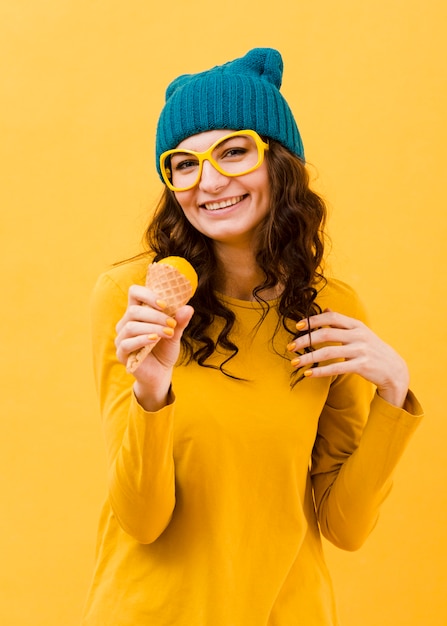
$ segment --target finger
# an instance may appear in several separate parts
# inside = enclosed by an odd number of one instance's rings
[[[129,373],[133,373],[140,365],[150,353],[160,340],[160,337],[156,337],[154,341],[144,346],[138,350],[133,352],[128,356],[126,364],[126,368]]]
[[[358,334],[351,330],[328,327],[322,327],[302,335],[288,344],[287,348],[289,351],[300,352],[308,348],[315,348],[323,344],[348,344],[358,340]]]
[[[115,329],[117,333],[120,333],[129,323],[134,321],[164,325],[175,327],[176,323],[173,317],[164,312],[161,307],[155,308],[150,304],[146,304],[136,300],[140,294],[139,293],[139,289],[138,287],[131,296],[129,293],[129,304],[123,316],[116,325]],[[145,301],[149,302],[149,301],[148,297]]]
[[[162,313],[153,310],[148,307],[140,306],[130,307],[130,308],[116,326],[117,337],[119,340],[140,335],[149,334],[153,332],[161,334],[165,328],[175,329],[177,325],[177,321],[173,318]],[[173,335],[169,331],[164,334]]]
[[[194,313],[194,308],[190,305],[185,305],[180,307],[175,314],[176,328],[175,326],[176,333],[176,337],[181,335],[189,323]]]
[[[351,361],[337,361],[337,362],[324,365],[320,365],[312,367],[304,371],[303,375],[307,378],[315,378],[332,377],[350,373],[356,371]]]
[[[319,327],[328,326],[344,329],[351,329],[363,324],[361,322],[354,318],[326,309],[323,313],[314,315],[300,321],[296,325],[297,331],[313,330]]]
[[[296,369],[317,363],[320,364],[326,364],[330,362],[358,359],[363,359],[363,354],[359,352],[357,345],[344,345],[338,344],[336,345],[327,346],[305,353],[301,353],[291,360],[291,365]]]
[[[176,316],[178,320],[164,314],[156,312],[152,312],[150,316],[154,319],[149,323],[131,320],[124,323],[115,340],[115,344],[117,348],[122,345],[122,351],[126,353],[132,352],[151,343],[157,339],[170,339],[179,341],[184,330],[188,324],[194,312],[192,306],[184,306],[177,312]],[[146,307],[138,307],[145,310],[151,310]]]
[[[152,333],[147,335],[142,335],[116,342],[116,353],[120,362],[125,363],[127,362],[130,355],[138,352],[143,349],[147,348],[148,346],[153,347],[160,340],[160,336],[156,333]]]
[[[163,338],[171,339],[179,341],[182,333],[184,329],[189,322],[193,313],[192,307],[184,307],[184,309],[180,311],[180,323],[179,325],[175,319],[175,326],[161,329],[165,336],[150,335],[146,338],[150,341],[139,349],[130,353],[127,359],[126,365],[126,369],[131,373],[135,372],[136,370],[150,353],[160,340]],[[176,331],[173,330],[177,327]]]
[[[128,306],[135,305],[135,304],[148,306],[158,310],[162,310],[166,305],[156,292],[153,291],[147,287],[139,285],[133,285],[129,288],[128,295]]]

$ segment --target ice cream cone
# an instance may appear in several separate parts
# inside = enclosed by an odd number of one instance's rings
[[[170,316],[174,316],[177,310],[188,302],[195,292],[198,281],[197,275],[190,263],[181,257],[171,256],[149,265],[146,278],[146,286],[155,292],[159,298],[165,302],[167,306],[162,310]],[[153,349],[160,339],[159,337],[155,342],[140,349],[129,356],[126,367],[130,373],[135,371],[146,357]]]

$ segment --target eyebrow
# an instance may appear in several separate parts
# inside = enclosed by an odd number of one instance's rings
[[[176,149],[176,154],[189,154],[183,151],[188,150],[197,154],[202,154],[206,152],[210,148],[216,144],[224,145],[228,142],[232,140],[241,139],[245,139],[248,137],[245,135],[238,135],[236,136],[232,135],[228,137],[224,136],[220,139],[214,142],[204,150],[198,151],[200,150],[195,150],[191,148],[182,148]]]
[[[183,155],[187,156],[191,156],[191,152],[194,154],[199,154],[198,152],[191,149],[190,149],[189,153],[187,150],[189,149],[177,149],[169,156],[171,157],[179,155],[179,156]]]

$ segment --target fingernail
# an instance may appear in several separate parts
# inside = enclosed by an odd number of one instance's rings
[[[287,345],[287,350],[289,351],[293,351],[295,349],[296,345],[296,343],[294,342],[292,342]]]
[[[297,330],[301,330],[305,328],[307,323],[306,320],[302,320],[296,323],[296,328]]]
[[[159,337],[156,333],[152,333],[147,336],[147,338],[151,341],[156,341]]]
[[[297,357],[291,360],[291,365],[294,367],[298,366],[301,360],[299,357]]]
[[[167,307],[167,303],[163,300],[162,299],[158,299],[157,301],[156,299],[156,303],[159,308],[164,309]]]
[[[311,369],[309,369],[305,371],[304,374],[305,377],[311,377],[313,374],[313,370]]]
[[[175,319],[170,317],[168,319],[167,317],[166,324],[167,326],[173,329],[176,327],[177,323]]]
[[[163,333],[168,336],[171,337],[174,335],[174,329],[169,327],[164,327],[163,329]]]

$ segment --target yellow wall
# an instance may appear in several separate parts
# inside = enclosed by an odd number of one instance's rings
[[[179,73],[200,70],[241,55],[254,45],[280,48],[286,67],[283,90],[297,116],[309,159],[318,174],[317,186],[331,202],[332,270],[357,288],[369,309],[373,326],[409,360],[413,385],[428,415],[403,459],[377,529],[360,553],[346,554],[327,547],[344,626],[446,626],[447,488],[446,452],[447,424],[441,393],[445,389],[446,303],[446,228],[444,183],[446,174],[446,4],[442,0],[308,1],[235,0],[155,3],[145,0],[0,0],[0,126],[0,245],[2,266],[0,471],[1,489],[0,539],[0,623],[10,626],[76,626],[92,569],[96,524],[105,482],[104,455],[90,368],[88,298],[96,275],[110,263],[136,251],[147,214],[161,190],[153,165],[154,128],[167,82]]]

